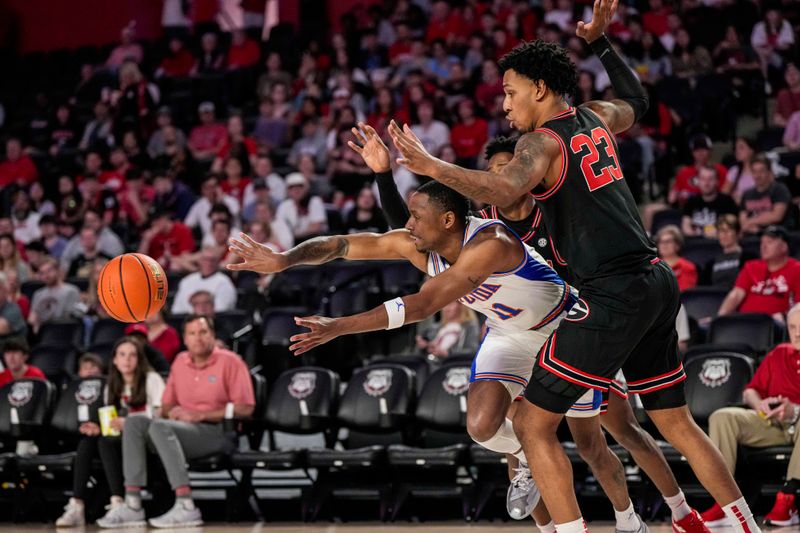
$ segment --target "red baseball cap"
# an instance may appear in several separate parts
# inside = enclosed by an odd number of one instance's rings
[[[147,326],[143,323],[137,323],[133,324],[127,325],[124,331],[125,335],[129,335],[135,333],[140,333],[146,336],[148,334],[148,330]]]

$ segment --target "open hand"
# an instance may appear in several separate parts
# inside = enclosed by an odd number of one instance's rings
[[[350,148],[362,157],[367,166],[375,173],[386,172],[390,170],[390,155],[389,150],[378,135],[374,128],[360,121],[357,126],[351,129],[352,132],[359,144],[349,141],[347,143]]]
[[[307,317],[295,317],[295,324],[305,327],[311,330],[307,333],[300,333],[289,338],[293,344],[289,347],[295,356],[303,354],[316,347],[332,340],[340,335],[337,329],[338,321],[334,318],[315,316]]]
[[[581,21],[577,22],[576,34],[588,43],[590,43],[602,36],[608,27],[617,9],[618,4],[618,0],[594,0],[592,19],[589,23]]]
[[[401,129],[399,125],[393,120],[389,124],[388,129],[394,144],[400,153],[401,157],[397,158],[397,163],[404,166],[414,173],[425,176],[433,176],[435,170],[437,165],[441,161],[429,154],[422,143],[407,124]]]
[[[228,270],[237,271],[248,270],[266,274],[280,272],[284,270],[289,266],[285,256],[272,250],[268,246],[258,243],[245,233],[240,233],[241,240],[232,238],[229,242],[229,248],[230,252],[242,258],[244,262],[225,265]]]

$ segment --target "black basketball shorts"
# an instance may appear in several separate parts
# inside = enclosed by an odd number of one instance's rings
[[[681,362],[675,323],[680,304],[677,281],[670,267],[661,261],[656,260],[639,273],[610,276],[586,284],[580,289],[580,299],[541,349],[525,394],[526,400],[550,412],[563,413],[589,388],[607,392],[620,368],[626,377],[628,393],[640,394],[645,409],[662,409],[685,405],[683,382],[686,377]]]

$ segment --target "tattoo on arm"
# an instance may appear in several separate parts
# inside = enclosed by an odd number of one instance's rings
[[[308,264],[322,264],[347,255],[349,248],[349,243],[345,237],[339,236],[332,236],[330,237],[318,237],[304,242],[288,251],[286,255],[291,265]]]

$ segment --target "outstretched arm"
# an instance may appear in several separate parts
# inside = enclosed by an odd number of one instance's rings
[[[501,242],[493,239],[481,242],[464,248],[458,261],[444,272],[432,278],[423,285],[419,292],[393,300],[363,313],[341,318],[332,318],[315,316],[295,319],[297,324],[309,328],[310,332],[298,334],[291,337],[292,344],[289,349],[296,355],[300,355],[339,336],[376,331],[418,322],[430,316],[452,302],[476,289],[495,271],[507,270],[509,259],[509,248]],[[522,251],[518,245],[514,244],[515,249]],[[398,324],[392,325],[392,320],[397,320]],[[392,310],[392,318],[387,307]],[[402,321],[397,317],[402,314]]]
[[[548,135],[538,132],[524,134],[517,142],[513,159],[498,173],[466,169],[443,161],[430,155],[416,136],[406,124],[402,130],[393,120],[389,126],[389,132],[402,157],[397,161],[415,173],[429,176],[468,197],[482,202],[496,205],[501,208],[509,206],[540,183],[544,178],[553,160],[560,155],[560,148],[557,141]]]
[[[610,23],[617,8],[618,0],[595,0],[592,19],[589,23],[578,22],[576,34],[586,40],[592,50],[600,59],[609,76],[611,83],[618,98],[611,101],[591,101],[582,104],[598,114],[606,123],[613,133],[618,133],[628,129],[645,114],[649,105],[647,93],[636,76],[617,53],[604,33]]]
[[[391,170],[389,150],[374,129],[365,123],[359,122],[357,127],[350,129],[358,142],[348,141],[348,146],[362,157],[375,174],[382,208],[391,228],[398,229],[405,227],[410,215],[407,206],[398,189]]]
[[[383,234],[365,233],[361,234],[317,237],[304,242],[283,253],[278,253],[266,246],[255,241],[248,234],[241,233],[241,240],[231,239],[229,248],[232,253],[244,259],[244,262],[226,265],[229,270],[249,270],[265,274],[276,273],[298,265],[319,265],[340,258],[351,260],[378,260],[407,259],[420,269],[425,270],[427,258],[425,254],[417,252],[407,230],[396,230]]]

